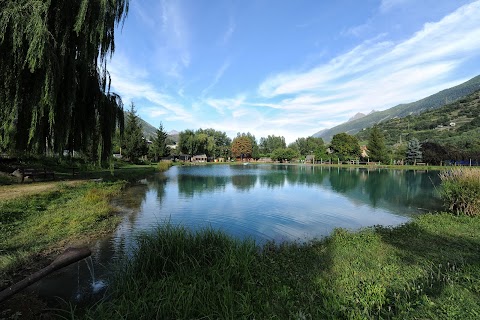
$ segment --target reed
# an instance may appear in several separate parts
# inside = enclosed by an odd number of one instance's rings
[[[172,165],[172,161],[162,161],[158,163],[157,167],[158,171],[163,172],[168,170]]]
[[[458,215],[463,214],[470,216],[480,215],[480,169],[476,168],[455,168],[450,170],[441,172],[440,177],[442,182],[440,193],[446,209],[453,213]]]

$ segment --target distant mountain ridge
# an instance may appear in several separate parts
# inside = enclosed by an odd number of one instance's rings
[[[359,113],[356,114],[347,121],[348,122],[360,119],[366,116],[365,114],[359,112]]]
[[[435,94],[412,103],[405,104],[401,104],[386,110],[373,112],[362,117],[354,119],[357,115],[351,118],[352,120],[329,129],[325,129],[313,134],[313,137],[320,137],[328,143],[335,134],[344,132],[350,134],[354,134],[365,128],[367,128],[384,121],[395,118],[402,118],[409,115],[421,113],[425,111],[438,108],[462,98],[480,89],[480,75],[452,88],[443,90]]]

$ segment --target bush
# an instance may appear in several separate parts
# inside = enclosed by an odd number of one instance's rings
[[[161,172],[167,171],[172,165],[172,162],[170,161],[162,161],[158,163],[158,170]]]
[[[441,196],[445,206],[449,211],[458,215],[463,214],[471,216],[480,215],[480,169],[474,168],[457,168],[439,173],[442,182],[441,185]]]

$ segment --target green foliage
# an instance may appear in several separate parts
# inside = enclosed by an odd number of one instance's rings
[[[263,138],[260,138],[259,148],[259,152],[262,154],[267,156],[271,154],[274,150],[279,149],[285,149],[286,147],[285,138],[282,136],[269,135],[267,138],[261,137]]]
[[[446,157],[448,157],[448,153],[445,147],[433,142],[425,142],[421,144],[422,159],[423,161],[431,165],[441,165],[443,160],[447,160]]]
[[[441,191],[440,193],[445,206],[449,211],[458,215],[466,215],[471,216],[480,215],[480,169],[476,168],[454,168],[456,169],[440,172],[441,184]]]
[[[298,151],[301,156],[304,156],[314,154],[318,159],[326,157],[326,148],[324,142],[322,138],[308,137],[306,138],[299,138],[294,142],[289,145],[289,148],[292,148]]]
[[[337,157],[341,160],[359,159],[360,155],[360,148],[359,143],[357,138],[348,134],[344,133],[340,133],[333,136],[330,147],[333,151],[335,157]]]
[[[279,148],[274,150],[271,154],[272,161],[273,160],[277,160],[283,162],[284,160],[289,161],[290,161],[294,158],[298,157],[299,155],[297,151],[291,148]]]
[[[422,161],[422,157],[421,146],[418,140],[419,139],[414,138],[408,141],[406,156],[406,160],[408,164],[415,164]]]
[[[217,131],[213,129],[200,129],[196,131],[190,130],[186,130],[180,133],[179,138],[179,148],[181,152],[193,156],[199,154],[206,154],[207,156],[216,158],[221,157],[227,157],[230,152],[231,139],[223,132]]]
[[[143,135],[142,129],[137,117],[135,107],[132,101],[130,111],[128,114],[126,122],[125,132],[123,140],[123,156],[128,159],[132,162],[137,162],[139,158],[147,154],[148,150],[146,141]]]
[[[65,149],[71,151],[81,151],[94,161],[98,160],[105,161],[111,156],[112,138],[117,127],[123,132],[123,106],[120,97],[110,91],[110,79],[106,67],[106,57],[114,52],[114,36],[117,25],[125,18],[128,11],[129,0],[112,0],[50,1],[28,0],[8,1],[2,0],[0,4],[0,80],[2,86],[0,93],[0,151],[24,154],[24,153],[45,154],[53,152],[61,155]]]
[[[383,134],[379,130],[378,126],[374,126],[371,131],[367,146],[369,159],[376,162],[379,161],[385,163],[388,161],[388,157]]]

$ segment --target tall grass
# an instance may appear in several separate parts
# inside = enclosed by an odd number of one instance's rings
[[[168,170],[172,165],[172,161],[162,161],[158,163],[157,167],[160,172],[163,172]]]
[[[456,169],[440,172],[441,184],[441,196],[444,202],[445,207],[450,211],[458,215],[463,214],[470,216],[480,215],[480,169],[476,168],[454,168]]]
[[[355,233],[339,229],[326,239],[303,244],[295,243],[271,244],[259,247],[250,241],[238,241],[220,232],[208,229],[195,233],[183,228],[164,224],[151,234],[143,234],[138,237],[136,251],[126,262],[120,263],[105,300],[93,306],[83,314],[73,315],[67,311],[68,316],[94,319],[352,319],[477,319],[480,314],[480,258],[478,254],[480,217],[455,216],[446,213],[437,215],[425,215],[408,224],[395,228],[371,228]]]
[[[235,319],[252,313],[252,305],[261,298],[254,295],[259,284],[252,273],[256,267],[258,254],[254,243],[249,241],[241,242],[233,239],[220,232],[207,229],[195,234],[185,228],[166,225],[158,228],[152,235],[142,234],[137,239],[138,247],[133,257],[121,265],[122,269],[115,278],[111,294],[113,300],[104,302],[89,317],[93,319],[113,319],[119,317],[133,319],[195,319],[207,316],[213,319],[226,318]]]

